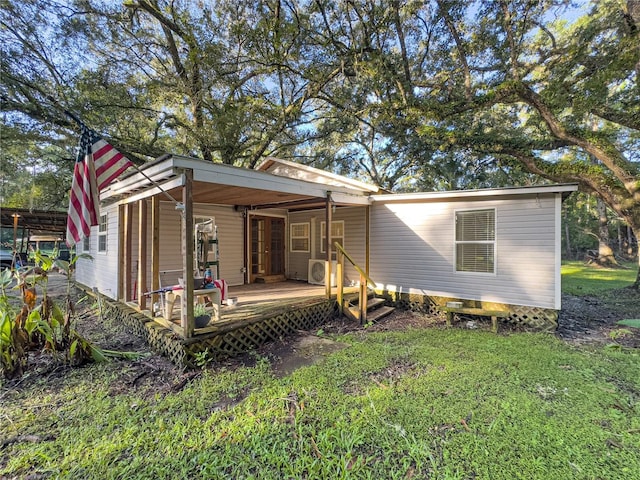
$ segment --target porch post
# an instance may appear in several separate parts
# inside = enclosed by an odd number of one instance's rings
[[[194,326],[194,307],[193,303],[194,295],[193,283],[194,265],[193,251],[194,247],[193,228],[194,230],[193,215],[192,193],[193,185],[193,171],[189,169],[184,170],[185,182],[182,192],[182,197],[183,209],[181,226],[182,226],[181,238],[183,261],[183,275],[184,285],[181,296],[181,323],[185,338],[189,338],[193,336]]]
[[[325,279],[325,290],[326,296],[329,300],[331,297],[331,275],[332,245],[331,229],[332,217],[332,209],[331,192],[327,190],[326,205],[325,233],[326,235],[326,256]]]
[[[159,221],[160,217],[159,212],[160,205],[159,198],[157,195],[152,197],[151,202],[151,227],[152,231],[151,260],[151,291],[157,291],[159,288]],[[150,301],[153,309],[159,300],[158,294],[152,294]],[[154,310],[153,315],[157,314]]]
[[[146,296],[143,294],[147,284],[147,270],[146,266],[147,252],[147,207],[146,200],[143,199],[138,202],[138,265],[136,293],[139,307],[142,311],[146,309]]]

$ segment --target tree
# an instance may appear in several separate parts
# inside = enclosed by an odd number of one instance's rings
[[[640,85],[640,0],[600,0],[578,11],[567,0],[491,0],[472,2],[464,0],[388,1],[268,0],[254,5],[240,0],[217,0],[196,5],[186,0],[127,0],[123,6],[100,0],[77,0],[68,4],[52,0],[2,0],[2,47],[0,95],[7,125],[19,120],[47,131],[52,144],[68,152],[76,131],[52,97],[78,114],[119,148],[142,162],[167,151],[250,167],[270,153],[372,180],[389,189],[451,188],[531,181],[531,174],[546,181],[579,183],[581,191],[597,196],[638,235],[640,231]],[[567,12],[578,18],[572,22],[562,18]],[[640,258],[636,286],[640,288]]]
[[[635,153],[639,145],[640,91],[636,79],[640,55],[639,19],[636,1],[623,2],[614,0],[596,2],[589,13],[571,24],[561,20],[547,21],[567,6],[561,1],[494,0],[473,4],[459,0],[439,0],[429,3],[398,5],[394,2],[379,4],[372,1],[348,2],[343,9],[354,9],[356,21],[344,20],[340,24],[358,27],[357,45],[350,48],[350,61],[360,86],[374,78],[380,95],[373,96],[377,118],[394,118],[393,126],[403,125],[402,129],[390,128],[384,132],[391,144],[404,141],[399,137],[407,131],[419,132],[424,150],[470,152],[480,158],[488,156],[499,162],[519,162],[531,173],[554,182],[575,182],[584,191],[598,196],[637,233],[640,229],[640,171]],[[427,163],[431,166],[445,156],[431,155]],[[636,286],[640,288],[640,267]]]

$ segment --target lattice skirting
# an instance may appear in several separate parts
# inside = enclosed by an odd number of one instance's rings
[[[512,315],[500,320],[502,321],[540,331],[554,331],[558,325],[558,311],[553,309],[487,302],[460,299],[456,298],[431,296],[383,291],[377,293],[398,308],[436,316],[445,316],[441,309],[449,301],[462,301],[465,307],[472,307],[490,310],[508,310]]]
[[[314,304],[284,311],[270,316],[251,320],[245,324],[235,325],[233,329],[227,331],[199,336],[185,341],[186,365],[192,364],[196,355],[206,352],[207,358],[218,359],[243,353],[251,350],[270,341],[280,340],[299,331],[306,331],[314,329],[328,321],[336,315],[336,300],[325,300]]]
[[[196,356],[204,353],[208,358],[216,360],[250,351],[267,342],[279,340],[296,332],[314,329],[336,316],[336,300],[327,300],[274,314],[270,316],[249,320],[245,323],[237,322],[230,328],[221,327],[220,331],[196,336],[186,340],[169,329],[155,322],[147,316],[126,305],[102,296],[103,315],[123,325],[131,332],[143,338],[153,350],[167,357],[176,365],[190,367],[194,365]]]

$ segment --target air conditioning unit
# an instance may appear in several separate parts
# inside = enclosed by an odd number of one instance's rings
[[[322,259],[309,259],[308,278],[308,283],[312,284],[325,285],[326,272],[325,263],[326,261]],[[332,261],[331,270],[331,286],[336,286],[336,275],[337,265],[336,261]]]

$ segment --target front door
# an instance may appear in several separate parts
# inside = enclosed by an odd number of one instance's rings
[[[252,216],[251,221],[251,282],[253,282],[259,277],[274,275],[283,275],[285,272],[285,239],[284,218],[266,217]]]

